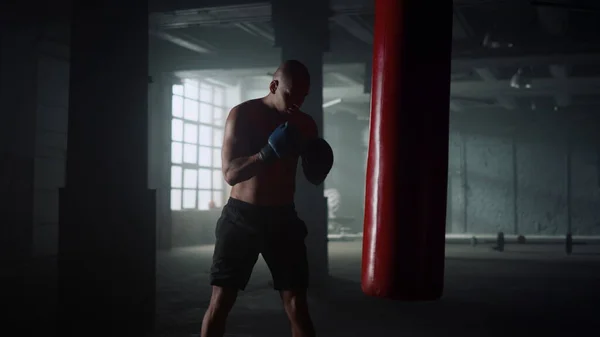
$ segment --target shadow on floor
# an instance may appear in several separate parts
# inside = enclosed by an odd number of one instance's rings
[[[431,302],[399,302],[364,296],[360,287],[360,242],[337,242],[330,244],[331,277],[327,286],[310,290],[309,301],[318,336],[334,337],[371,336],[519,336],[570,336],[600,329],[596,315],[600,310],[600,259],[594,256],[567,256],[555,247],[524,249],[525,252],[500,253],[492,251],[487,247],[454,246],[447,249],[445,288],[443,299]],[[268,286],[269,276],[265,266],[258,262],[248,290],[241,293],[228,323],[228,332],[233,336],[290,336],[288,324],[277,294]],[[206,298],[195,297],[196,310],[181,310],[177,315],[173,310],[163,309],[178,317],[179,325],[163,326],[163,336],[189,336],[200,329],[200,322]]]
[[[446,247],[445,291],[441,300],[432,302],[398,302],[365,296],[360,289],[360,242],[330,242],[330,279],[327,287],[310,289],[309,302],[319,337],[433,336],[437,337],[540,336],[566,336],[591,335],[586,331],[600,331],[600,247],[580,248],[569,257],[558,247],[522,247],[524,252],[495,252],[486,247],[450,245]],[[211,247],[194,247],[159,253],[157,271],[157,322],[154,337],[189,337],[199,332],[201,320],[209,301],[208,271],[212,252]],[[228,323],[228,336],[250,337],[290,336],[289,327],[277,293],[269,287],[270,276],[264,261],[259,259],[247,290],[241,293]],[[54,261],[45,261],[30,278],[37,283],[37,294],[31,294],[31,314],[40,331],[52,331],[52,308],[56,300],[53,285],[55,281]]]

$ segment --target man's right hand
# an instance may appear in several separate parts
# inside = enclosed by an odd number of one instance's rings
[[[259,156],[262,161],[270,161],[287,156],[295,152],[296,148],[297,134],[296,130],[286,122],[286,123],[279,125],[271,134],[268,139],[268,143],[259,151]]]

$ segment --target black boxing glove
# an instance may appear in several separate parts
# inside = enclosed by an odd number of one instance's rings
[[[333,166],[334,158],[333,152],[328,142],[321,138],[317,138],[308,142],[304,148],[301,154],[303,171],[305,176],[309,182],[315,185],[320,185],[325,179]]]

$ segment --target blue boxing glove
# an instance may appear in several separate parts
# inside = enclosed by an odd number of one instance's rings
[[[334,157],[332,149],[328,143],[328,142],[321,138],[316,138],[307,144],[301,155],[302,159],[302,165],[305,176],[309,182],[315,185],[320,185],[326,178],[332,168],[334,161]]]
[[[286,123],[279,125],[271,134],[266,145],[260,150],[259,155],[260,159],[267,162],[290,155],[296,151],[297,144],[297,132],[294,127],[290,125],[286,121]]]

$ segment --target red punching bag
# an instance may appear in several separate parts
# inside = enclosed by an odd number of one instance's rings
[[[370,131],[367,172],[363,248],[362,289],[367,295],[399,300],[434,300],[440,298],[443,290],[448,154],[450,74],[452,38],[452,1],[441,1],[432,8],[431,2],[402,0],[375,0],[375,18]]]

